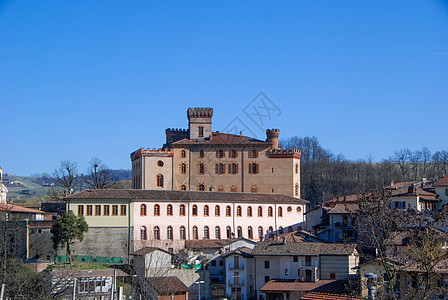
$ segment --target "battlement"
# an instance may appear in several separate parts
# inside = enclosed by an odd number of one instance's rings
[[[165,130],[166,136],[166,145],[170,145],[172,143],[180,140],[189,137],[189,130],[187,129],[169,128]]]
[[[168,128],[164,131],[167,133],[183,133],[187,134],[189,131],[188,129],[172,128]]]
[[[154,157],[173,157],[174,154],[173,151],[168,150],[164,149],[151,148],[143,149],[145,148],[141,148],[131,153],[131,160],[133,161],[140,158],[145,156]]]
[[[279,134],[280,130],[278,129],[266,129],[266,135],[269,136],[279,136]]]
[[[188,119],[190,120],[190,118],[209,118],[211,119],[213,115],[213,108],[189,108],[187,112]]]
[[[266,141],[272,143],[271,149],[277,149],[279,148],[278,144],[279,134],[280,133],[279,129],[266,129],[266,134],[267,138]]]
[[[273,149],[269,150],[269,157],[272,158],[293,158],[300,159],[301,157],[301,151],[296,149],[290,149],[286,150],[282,149]]]

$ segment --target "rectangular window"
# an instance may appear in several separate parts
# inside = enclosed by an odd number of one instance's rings
[[[95,205],[95,215],[97,216],[101,215],[101,205]]]
[[[445,195],[448,196],[448,188],[446,189],[445,190]]]
[[[256,150],[250,150],[249,153],[249,158],[257,158],[258,156],[258,151]]]
[[[336,274],[334,273],[330,273],[330,279],[336,279]]]
[[[103,215],[104,215],[108,216],[109,214],[109,205],[104,205],[103,208]]]
[[[270,276],[265,276],[265,283],[269,282],[270,280]]]
[[[118,205],[112,205],[112,215],[117,216],[118,214]]]
[[[126,214],[126,205],[121,205],[120,210],[120,215],[125,216]]]
[[[289,272],[288,268],[285,268],[285,276],[289,276]]]
[[[265,269],[269,269],[270,267],[270,261],[266,260],[265,259],[264,264]]]
[[[204,135],[204,130],[203,126],[199,126],[199,132],[198,136],[201,137],[205,136]]]
[[[93,215],[92,214],[92,205],[88,205],[85,207],[87,207],[86,211],[86,215],[89,216]]]
[[[78,205],[78,215],[84,215],[84,206],[82,205]]]
[[[293,257],[293,262],[298,262],[298,256],[296,255],[294,256]]]

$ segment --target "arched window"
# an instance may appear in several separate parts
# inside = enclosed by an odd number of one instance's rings
[[[181,152],[181,158],[185,158],[186,156],[186,152],[187,151],[183,150]]]
[[[155,226],[154,229],[154,239],[156,240],[160,240],[160,230],[158,226]]]
[[[216,226],[215,229],[215,238],[217,239],[221,239],[220,231],[220,227],[218,226]]]
[[[292,226],[289,226],[288,228],[288,232],[293,232],[293,230]]]
[[[238,226],[237,230],[237,234],[238,238],[241,238],[242,236],[242,230],[241,226]]]
[[[199,174],[204,174],[205,172],[205,165],[201,163],[200,165],[199,163]]]
[[[268,217],[273,217],[273,209],[270,205],[268,208]]]
[[[181,204],[179,208],[179,215],[181,216],[185,216],[185,205],[183,204]]]
[[[141,229],[141,240],[147,240],[147,231],[145,226],[142,226]]]
[[[155,204],[154,207],[154,216],[160,216],[160,206],[157,204]]]
[[[237,217],[241,217],[242,215],[242,210],[241,206],[238,206],[237,209]]]
[[[198,189],[200,191],[205,191],[205,186],[203,184],[199,184]]]
[[[204,152],[205,151],[201,150],[199,152],[199,157],[202,158],[204,157]]]
[[[204,208],[204,216],[209,216],[209,209],[208,205],[205,205]]]
[[[258,228],[258,234],[259,238],[262,238],[263,236],[263,228],[264,227],[260,226]]]
[[[221,206],[217,205],[215,207],[215,216],[220,216],[220,207]]]
[[[198,239],[198,230],[197,226],[193,226],[193,239]]]
[[[263,215],[263,210],[261,206],[259,206],[258,209],[258,217],[262,217]]]
[[[252,217],[252,207],[250,206],[248,207],[247,208],[247,215],[248,217]]]
[[[197,216],[198,212],[198,210],[197,205],[193,205],[192,210],[192,214],[193,216]]]
[[[283,234],[283,227],[281,226],[279,226],[279,234]]]
[[[299,196],[299,185],[297,182],[295,185],[295,196]]]
[[[157,187],[163,187],[164,185],[163,175],[162,174],[158,174],[157,177]]]
[[[187,167],[185,163],[182,163],[181,166],[181,173],[183,174],[187,173]]]
[[[273,232],[273,227],[271,226],[269,226],[268,230],[269,232]]]
[[[182,185],[181,188],[182,191],[186,191],[187,190],[186,185]]]
[[[227,239],[230,239],[231,237],[231,228],[232,227],[228,226],[226,228],[226,235]]]
[[[253,239],[253,231],[251,226],[249,226],[248,229],[248,237],[249,239]]]
[[[210,238],[209,235],[209,228],[210,227],[206,226],[204,228],[204,239],[208,239]]]
[[[283,217],[283,212],[282,207],[278,207],[278,217]]]
[[[186,227],[182,226],[180,228],[180,239],[184,240],[186,239],[185,228]]]
[[[232,207],[228,206],[226,208],[226,216],[229,217],[231,216],[231,208]]]
[[[238,172],[238,165],[236,163],[232,163],[230,166],[229,171],[229,173],[233,174],[237,174]]]
[[[173,228],[170,226],[168,226],[167,231],[167,238],[170,240],[174,239],[173,238]]]
[[[173,214],[173,207],[170,203],[168,206],[167,204],[167,216],[172,216]]]
[[[140,215],[142,216],[146,216],[147,214],[146,205],[144,204],[142,204],[140,208]]]

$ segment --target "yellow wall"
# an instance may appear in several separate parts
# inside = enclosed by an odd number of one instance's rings
[[[73,211],[75,215],[78,215],[78,206],[82,204],[84,212],[83,215],[90,228],[91,227],[120,227],[129,226],[129,224],[132,224],[133,216],[133,206],[129,204],[129,200],[114,200],[100,199],[102,200],[94,199],[83,199],[81,200],[77,199],[75,200],[70,200],[69,204],[69,210]],[[101,215],[95,215],[95,205],[101,205]],[[112,215],[113,211],[112,205],[118,205],[118,215]],[[87,215],[87,205],[92,205],[92,216]],[[104,206],[109,204],[109,215],[104,215]],[[121,215],[121,206],[125,204],[126,210],[126,215]]]

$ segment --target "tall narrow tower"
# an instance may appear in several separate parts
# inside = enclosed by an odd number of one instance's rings
[[[6,202],[7,189],[3,184],[3,170],[4,169],[0,168],[0,203],[1,203],[5,204]]]
[[[190,139],[206,139],[211,137],[212,130],[211,126],[212,124],[213,108],[189,108],[187,112],[189,123],[189,129]]]

